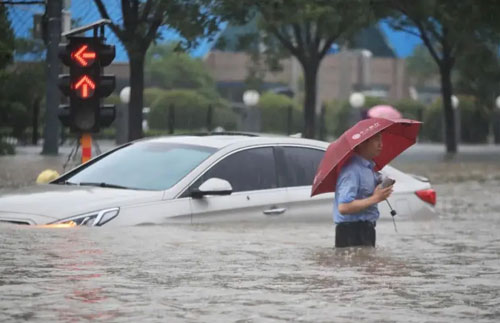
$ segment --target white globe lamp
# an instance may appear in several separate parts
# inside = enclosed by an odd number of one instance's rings
[[[352,93],[349,98],[349,104],[354,108],[358,109],[364,106],[365,102],[365,96],[363,93],[355,92],[356,93]]]
[[[254,106],[258,104],[260,98],[260,94],[255,90],[248,90],[244,92],[243,97],[243,101],[245,105],[250,107]]]
[[[126,87],[125,87],[121,90],[119,95],[120,97],[121,102],[127,104],[130,102],[130,87],[128,86]]]
[[[453,94],[451,98],[452,104],[453,109],[457,109],[459,105],[460,102],[457,96],[454,95]]]

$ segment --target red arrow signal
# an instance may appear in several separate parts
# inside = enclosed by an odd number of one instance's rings
[[[95,87],[96,87],[94,82],[91,78],[86,75],[84,75],[74,84],[73,88],[77,91],[77,95],[81,98],[85,99],[91,97],[94,93]]]
[[[92,64],[94,61],[96,57],[96,53],[89,50],[88,49],[88,45],[84,44],[79,48],[76,51],[72,52],[71,57],[79,63],[81,67],[86,67]]]

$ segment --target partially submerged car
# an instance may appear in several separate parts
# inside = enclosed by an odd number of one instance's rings
[[[174,136],[140,140],[126,144],[99,156],[61,176],[49,184],[28,187],[0,196],[0,222],[33,225],[68,226],[121,226],[145,224],[270,221],[332,221],[334,192],[310,197],[312,182],[317,168],[328,146],[327,142],[299,138],[221,134],[202,136]],[[381,172],[396,180],[393,194],[389,200],[401,218],[411,217],[416,218],[434,216],[436,199],[434,190],[426,179],[406,174],[390,166],[386,166]],[[390,218],[390,212],[386,203],[380,203],[381,218]]]

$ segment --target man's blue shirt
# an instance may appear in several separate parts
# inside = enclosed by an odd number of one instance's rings
[[[343,167],[340,172],[336,185],[334,207],[334,221],[336,224],[344,222],[367,221],[375,222],[379,217],[379,213],[377,203],[357,213],[343,215],[338,210],[339,203],[349,203],[355,200],[364,199],[370,197],[373,193],[378,182],[377,175],[374,170],[374,162],[365,159],[357,154],[353,154],[351,158]]]

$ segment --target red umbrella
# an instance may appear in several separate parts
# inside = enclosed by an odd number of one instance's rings
[[[409,147],[415,143],[420,128],[421,122],[405,119],[392,120],[380,118],[369,118],[361,121],[345,132],[335,141],[330,144],[317,170],[312,187],[311,196],[323,193],[334,192],[338,176],[342,167],[350,158],[356,146],[382,131],[382,137],[383,145],[382,152],[374,160],[375,164],[375,170],[380,170],[393,159]]]

